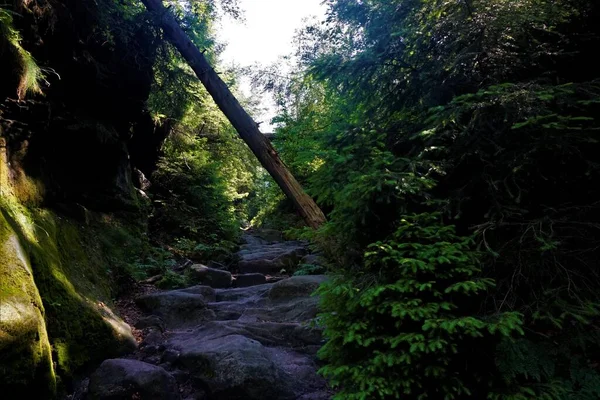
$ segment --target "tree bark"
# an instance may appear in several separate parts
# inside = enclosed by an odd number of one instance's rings
[[[148,10],[154,14],[167,39],[175,46],[186,60],[219,107],[264,167],[280,187],[286,196],[292,201],[303,218],[309,226],[316,229],[326,221],[326,217],[312,198],[308,196],[280,158],[271,143],[260,131],[257,124],[243,108],[227,86],[210,65],[204,55],[194,44],[170,12],[164,6],[161,0],[141,0]]]

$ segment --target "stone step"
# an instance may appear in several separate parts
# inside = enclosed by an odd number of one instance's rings
[[[314,393],[323,393],[327,391],[326,381],[316,373],[318,368],[314,358],[314,349],[320,345],[320,336],[318,332],[312,333],[299,325],[267,324],[246,325],[233,321],[214,321],[188,333],[181,333],[170,338],[165,344],[167,357],[162,360],[167,361],[171,368],[185,370],[210,393],[209,398],[222,399],[246,399],[250,400],[269,399],[298,399]]]
[[[265,275],[258,273],[251,273],[247,274],[240,274],[235,276],[233,286],[236,287],[246,287],[258,285],[265,284],[267,283],[267,279]]]
[[[312,295],[316,288],[328,278],[324,276],[278,276],[281,269],[294,269],[309,253],[303,242],[282,242],[269,240],[277,237],[275,232],[270,232],[271,238],[245,235],[246,244],[239,253],[238,274],[198,264],[189,267],[190,275],[198,285],[183,289],[159,292],[142,296],[135,301],[149,316],[140,319],[136,325],[146,333],[136,357],[141,361],[160,366],[160,370],[152,370],[142,364],[131,364],[132,372],[146,369],[154,374],[147,381],[164,382],[162,371],[175,379],[184,398],[213,399],[237,399],[326,400],[332,395],[324,379],[317,374],[316,353],[323,343],[322,330],[309,324],[317,315],[318,299]],[[173,390],[167,386],[165,397]],[[129,376],[130,372],[122,371],[121,376]]]
[[[206,298],[200,294],[190,293],[183,291],[166,291],[145,295],[136,299],[136,303],[143,311],[161,318],[165,323],[167,328],[196,326],[203,321],[213,320],[217,317],[214,312],[208,308]]]
[[[201,264],[195,264],[189,267],[189,279],[191,279],[193,283],[197,283],[215,288],[228,288],[232,286],[233,280],[232,274],[227,271],[219,269],[211,268]]]
[[[132,399],[134,398],[164,400],[179,400],[180,396],[176,381],[167,371],[160,367],[139,361],[127,359],[110,359],[104,361],[98,369],[91,375],[87,399],[92,400]]]
[[[296,351],[303,352],[313,346],[323,345],[322,329],[312,327],[305,323],[295,322],[291,323],[269,322],[249,322],[230,320],[226,321],[211,321],[191,330],[184,332],[178,332],[170,336],[164,348],[177,348],[190,347],[198,341],[205,341],[232,335],[241,335],[259,342],[264,346],[273,347],[287,347]]]
[[[217,302],[226,301],[244,301],[251,300],[256,297],[260,298],[266,296],[273,285],[273,284],[268,283],[266,284],[258,285],[239,288],[225,289],[216,289],[215,292]]]

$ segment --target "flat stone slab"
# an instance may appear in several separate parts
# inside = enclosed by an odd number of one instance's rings
[[[216,301],[216,293],[215,289],[208,286],[197,285],[193,286],[183,289],[179,289],[175,292],[179,292],[188,293],[202,295],[205,299],[205,300],[209,302]]]
[[[273,284],[265,284],[261,285],[258,285],[240,288],[224,289],[216,289],[216,302],[227,301],[238,301],[242,302],[249,301],[255,301],[259,299],[267,297],[270,290]]]
[[[207,308],[207,303],[205,297],[199,294],[188,293],[176,290],[149,294],[136,299],[136,304],[143,310],[153,315],[160,317],[165,323],[167,327],[175,327],[194,326],[204,321],[211,320],[215,318],[214,312]]]
[[[269,298],[274,301],[278,301],[305,296],[309,296],[313,294],[316,289],[329,278],[324,275],[312,275],[310,276],[294,276],[280,281],[274,284],[269,293]]]
[[[213,322],[188,334],[178,335],[170,340],[166,345],[177,357],[173,365],[190,371],[194,377],[210,388],[211,398],[220,399],[245,399],[252,400],[273,399],[292,400],[313,392],[326,389],[326,383],[316,372],[317,368],[312,355],[302,353],[289,349],[274,347],[267,347],[260,342],[270,343],[274,340],[268,330],[274,326],[256,326],[254,332],[251,326],[235,326],[236,322],[222,323]],[[288,326],[275,330],[275,332],[292,331],[298,326]],[[261,339],[256,341],[253,337]]]
[[[305,347],[310,346],[321,345],[323,341],[321,335],[323,330],[311,327],[307,324],[296,323],[258,322],[245,322],[240,320],[232,321],[214,321],[208,322],[188,332],[178,333],[170,338],[168,347],[176,348],[180,349],[184,347],[184,343],[189,343],[199,340],[211,340],[232,335],[241,335],[257,341],[265,346],[274,347],[288,347],[296,350],[300,350]]]

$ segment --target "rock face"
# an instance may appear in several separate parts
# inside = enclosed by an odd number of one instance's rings
[[[240,253],[241,259],[251,259],[257,269],[249,267],[249,273],[238,275],[231,288],[231,274],[199,265],[194,266],[202,278],[214,274],[212,284],[215,288],[204,285],[146,295],[136,299],[139,306],[150,315],[140,319],[135,325],[145,331],[145,337],[134,357],[141,361],[123,360],[109,360],[103,364],[90,381],[90,399],[121,399],[134,393],[141,399],[171,399],[174,392],[171,377],[175,379],[183,399],[229,400],[296,399],[324,400],[331,397],[331,393],[322,377],[317,374],[318,367],[316,353],[323,342],[320,328],[313,327],[310,323],[317,314],[318,299],[311,294],[327,277],[320,276],[283,277],[274,283],[267,280],[260,266],[272,261],[271,256],[275,253],[285,258],[308,253],[301,242],[273,242],[257,237],[250,237],[245,248]],[[161,397],[156,397],[157,388],[162,388]]]
[[[145,106],[151,87],[157,45],[155,33],[128,19],[112,22],[115,10],[91,0],[71,1],[56,0],[42,3],[2,2],[2,12],[18,12],[14,27],[22,36],[21,46],[32,54],[38,64],[57,72],[48,75],[43,95],[17,100],[20,75],[25,71],[21,51],[4,32],[14,26],[2,16],[0,38],[0,212],[0,398],[7,400],[21,398],[52,399],[58,381],[59,387],[91,365],[98,365],[105,357],[117,357],[121,351],[133,352],[136,343],[130,329],[110,308],[114,281],[108,272],[114,265],[112,250],[123,245],[131,223],[137,235],[144,222],[140,208],[143,202],[133,189],[131,165],[156,166],[161,142],[170,131],[158,132]],[[89,34],[97,27],[123,29],[111,49],[106,46],[105,38]],[[135,38],[137,57],[125,57],[129,49],[125,37]],[[111,220],[111,224],[93,224],[101,218],[98,211]]]
[[[44,311],[41,298],[33,278],[32,272],[23,250],[16,235],[7,226],[3,216],[0,212],[0,361],[0,386],[11,391],[15,390],[22,393],[24,384],[30,382],[29,390],[37,396],[50,396],[55,389],[55,379],[52,367],[51,349],[44,319]],[[32,388],[37,386],[37,392]]]
[[[179,392],[174,377],[162,368],[143,362],[125,359],[111,359],[103,362],[90,378],[88,400],[125,400],[136,398],[147,400],[180,400]]]
[[[104,264],[88,254],[78,225],[73,224],[65,217],[59,217],[47,210],[38,213],[18,205],[18,199],[15,194],[17,186],[7,178],[8,167],[5,149],[0,150],[0,183],[3,201],[0,205],[0,395],[3,399],[28,398],[51,399],[57,390],[57,374],[64,383],[86,364],[99,363],[106,357],[117,357],[125,352],[135,351],[137,345],[130,328],[109,307],[108,277],[105,273]]]

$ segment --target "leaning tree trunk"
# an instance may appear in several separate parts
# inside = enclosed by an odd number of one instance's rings
[[[309,226],[317,228],[326,221],[324,214],[312,198],[308,196],[280,158],[268,139],[258,130],[258,125],[243,108],[227,86],[210,65],[204,55],[193,43],[170,12],[165,8],[161,0],[141,0],[148,10],[155,15],[167,38],[179,51],[192,68],[215,102],[256,156],[263,166],[275,180],[288,198],[292,200],[301,215]]]

